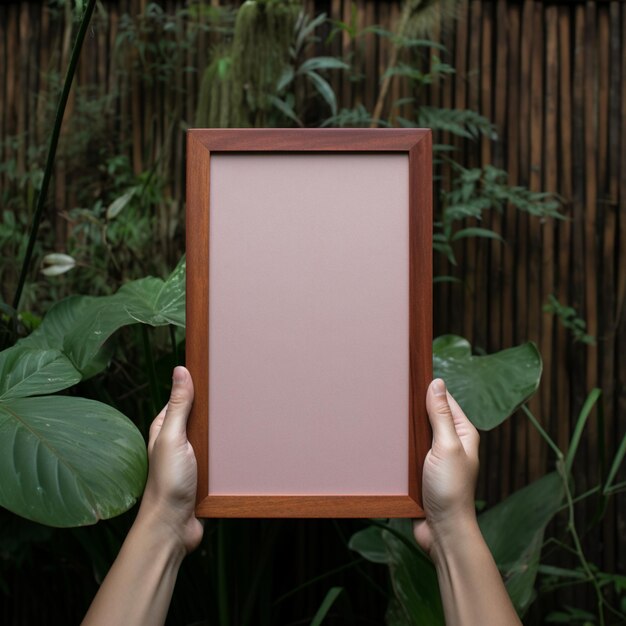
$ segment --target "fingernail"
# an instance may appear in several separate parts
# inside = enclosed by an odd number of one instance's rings
[[[435,379],[433,382],[433,392],[435,396],[442,396],[446,395],[446,387],[444,381],[441,379]]]
[[[178,366],[174,368],[173,375],[173,382],[176,383],[180,383],[184,382],[186,374],[185,370],[182,366]]]

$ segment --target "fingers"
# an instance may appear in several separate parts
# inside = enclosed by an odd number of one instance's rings
[[[456,445],[461,442],[455,428],[454,420],[448,398],[444,381],[440,379],[436,379],[431,382],[427,392],[426,404],[429,417],[433,432],[433,441],[441,445]]]
[[[162,425],[161,432],[173,436],[186,435],[186,425],[193,401],[194,395],[193,383],[190,375],[187,369],[181,366],[174,368],[173,379],[173,384]]]

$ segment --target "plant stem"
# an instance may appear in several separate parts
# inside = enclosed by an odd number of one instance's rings
[[[586,559],[575,524],[574,504],[569,484],[569,474],[562,459],[558,459],[557,468],[563,482],[568,511],[568,530],[572,538],[576,552],[582,567],[589,580],[594,588],[596,595],[599,620],[600,626],[605,626],[604,611],[604,600],[600,586]]]
[[[380,89],[373,113],[370,128],[374,128],[378,127],[385,102],[393,76],[390,72],[384,79]],[[397,28],[396,34],[398,38],[403,37],[410,15],[410,5],[406,1]],[[395,67],[398,59],[400,48],[400,44],[392,39],[392,48],[388,65],[387,70]]]
[[[85,35],[97,0],[89,0],[81,21],[80,27],[72,51],[63,87],[57,108],[48,150],[47,158],[42,181],[33,218],[27,247],[22,265],[18,284],[13,301],[13,308],[17,311],[32,258],[34,248],[52,174],[57,147],[66,106]]]
[[[546,442],[552,449],[555,453],[559,462],[563,460],[564,456],[562,452],[551,438],[543,428],[527,406],[522,404],[522,409],[532,423],[541,435]]]

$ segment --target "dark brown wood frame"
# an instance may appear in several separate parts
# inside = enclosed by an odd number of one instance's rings
[[[195,400],[188,426],[188,433],[198,461],[198,481],[196,514],[200,517],[318,517],[424,517],[421,501],[422,463],[431,444],[431,432],[425,408],[425,394],[432,375],[432,132],[424,129],[247,129],[192,129],[187,132],[187,288],[186,303],[187,327],[186,362],[195,384]],[[208,494],[208,375],[209,219],[210,159],[212,152],[347,152],[382,152],[407,153],[409,158],[409,349],[410,359],[409,394],[409,486],[407,495],[339,496],[212,496]]]

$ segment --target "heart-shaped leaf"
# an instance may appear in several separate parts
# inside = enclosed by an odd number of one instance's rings
[[[185,327],[185,259],[183,258],[167,280],[150,277],[127,283],[116,294],[109,296],[71,296],[52,307],[37,330],[17,344],[33,348],[50,348],[62,351],[84,378],[91,377],[105,368],[111,355],[106,346],[107,340],[121,327],[139,322],[155,326],[171,324]]]
[[[121,287],[114,297],[117,306],[122,306],[134,321],[156,326],[170,324],[185,327],[185,280],[186,264],[184,256],[166,281],[151,277],[131,282]]]
[[[141,435],[133,423],[112,407],[92,400],[61,395],[0,400],[0,505],[23,517],[48,525],[61,527],[86,525],[120,514],[132,506],[141,493],[145,482],[147,462],[145,444]]]
[[[475,426],[483,430],[489,430],[500,424],[508,417],[536,391],[541,377],[542,367],[541,357],[536,347],[532,342],[484,356],[472,356],[469,342],[461,337],[450,335],[445,335],[435,339],[433,343],[433,363],[435,376],[444,379],[449,390]]]

